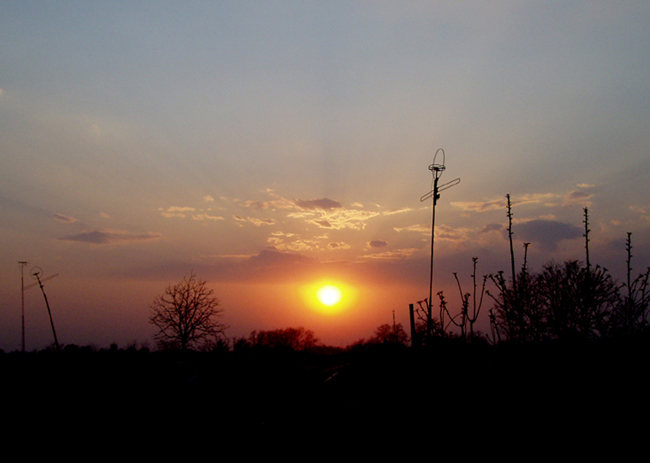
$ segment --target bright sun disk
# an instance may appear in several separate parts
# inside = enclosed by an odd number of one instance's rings
[[[319,288],[316,295],[318,299],[323,305],[328,306],[332,306],[340,302],[342,297],[342,291],[338,287],[331,285],[326,285]]]

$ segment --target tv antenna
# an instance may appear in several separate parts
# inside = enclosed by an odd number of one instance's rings
[[[54,338],[55,346],[56,350],[59,351],[59,345],[56,333],[48,300],[46,294],[44,290],[43,282],[44,282],[58,276],[58,273],[50,276],[46,278],[41,278],[43,272],[40,267],[33,267],[30,272],[31,276],[38,282],[33,284],[26,287],[23,287],[23,291],[31,288],[37,285],[39,285],[43,294],[47,309]],[[24,333],[23,335],[23,350],[24,348]],[[23,334],[24,332],[24,323],[23,325]]]
[[[429,294],[427,309],[427,333],[430,337],[433,333],[432,308],[432,303],[434,268],[434,248],[435,226],[435,211],[438,199],[440,198],[440,192],[452,187],[460,183],[460,177],[439,186],[439,180],[446,168],[445,163],[445,151],[440,147],[434,154],[433,161],[428,168],[431,172],[433,176],[432,183],[432,189],[420,198],[421,203],[431,198],[433,203],[432,214],[431,249],[430,271]]]

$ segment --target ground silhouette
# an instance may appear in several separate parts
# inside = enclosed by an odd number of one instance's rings
[[[570,343],[553,342],[521,345],[468,344],[455,339],[442,339],[423,348],[376,344],[350,349],[323,348],[311,351],[284,349],[250,349],[238,352],[151,352],[145,349],[97,349],[69,346],[59,352],[7,353],[0,355],[3,395],[24,405],[21,412],[36,416],[71,416],[90,425],[118,417],[122,420],[204,420],[209,417],[209,426],[221,429],[298,429],[306,427],[365,428],[411,424],[424,427],[509,425],[525,423],[539,425],[539,420],[601,422],[605,416],[622,420],[647,412],[648,366],[648,335],[622,341],[607,340]]]

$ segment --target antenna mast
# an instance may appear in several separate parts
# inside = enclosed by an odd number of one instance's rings
[[[432,164],[428,168],[431,172],[433,176],[433,187],[431,191],[421,197],[420,200],[422,202],[431,198],[433,203],[432,214],[431,248],[430,269],[429,294],[427,309],[427,336],[430,337],[433,335],[433,321],[432,317],[433,297],[434,256],[435,220],[435,212],[437,201],[440,197],[440,192],[445,190],[460,183],[460,177],[439,186],[439,180],[446,168],[445,163],[445,154],[443,149],[439,148],[434,155]]]

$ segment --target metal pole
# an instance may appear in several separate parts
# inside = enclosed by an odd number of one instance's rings
[[[28,262],[24,261],[19,261],[21,268],[21,311],[22,333],[22,352],[25,353],[25,306],[24,293],[25,289],[24,284],[24,268]]]
[[[52,330],[55,342],[55,346],[57,351],[59,350],[59,346],[58,341],[55,330],[52,317],[50,308],[49,303],[39,276],[37,273],[35,276],[37,279],[43,294],[48,312]]]
[[[433,335],[433,323],[432,318],[433,300],[432,296],[433,292],[434,261],[434,247],[435,225],[435,212],[438,196],[438,176],[434,176],[433,201],[432,222],[431,245],[430,272],[430,284],[427,319],[427,329],[429,338]]]
[[[430,280],[429,294],[427,306],[427,334],[430,338],[433,334],[433,317],[432,313],[433,307],[433,288],[434,266],[434,253],[435,231],[435,211],[438,200],[440,196],[440,192],[449,188],[459,183],[460,179],[458,178],[439,186],[438,182],[440,177],[445,169],[445,157],[444,150],[438,149],[434,156],[433,163],[428,167],[433,175],[433,189],[428,193],[421,197],[419,201],[424,201],[432,197],[433,201],[432,219],[431,242]],[[442,156],[442,163],[436,163],[436,158],[440,152]],[[441,321],[441,326],[444,326]]]
[[[412,303],[410,304],[409,305],[410,325],[411,337],[411,343],[412,347],[416,346],[419,344],[417,338],[415,323],[414,304]]]

